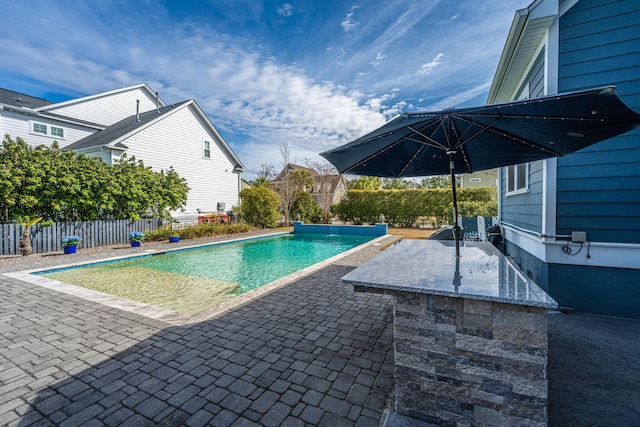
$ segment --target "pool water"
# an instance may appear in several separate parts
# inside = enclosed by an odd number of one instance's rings
[[[114,262],[101,263],[43,272],[37,274],[51,279],[188,314],[195,314],[207,308],[305,268],[371,240],[368,236],[346,236],[310,234],[287,234],[276,236],[208,246],[195,249],[179,250],[162,254],[146,256]]]

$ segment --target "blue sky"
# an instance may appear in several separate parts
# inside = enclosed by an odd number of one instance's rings
[[[270,1],[249,0],[121,1],[116,0],[74,1],[23,0],[3,3],[0,31],[0,87],[55,101],[60,101],[145,82],[168,104],[194,98],[247,168],[246,178],[252,179],[262,163],[273,163],[279,170],[282,160],[279,148],[285,142],[291,146],[291,160],[304,165],[305,159],[320,160],[318,153],[345,143],[374,129],[401,112],[479,105],[484,104],[515,10],[528,6],[531,0],[452,0]]]

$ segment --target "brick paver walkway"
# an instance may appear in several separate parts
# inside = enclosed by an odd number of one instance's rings
[[[340,426],[378,426],[393,385],[391,302],[387,296],[354,293],[351,287],[340,283],[340,277],[379,251],[379,247],[369,247],[264,296],[209,320],[185,326],[175,326],[12,279],[0,275],[0,425],[124,426],[206,426],[294,426],[311,425]],[[30,268],[59,262],[45,257]],[[18,269],[0,266],[0,273]]]

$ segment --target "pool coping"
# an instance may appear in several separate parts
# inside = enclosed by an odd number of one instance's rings
[[[10,277],[18,280],[97,303],[174,325],[187,325],[200,322],[214,317],[234,308],[244,304],[272,291],[289,284],[302,277],[317,271],[338,260],[371,245],[381,246],[380,241],[390,235],[380,236],[355,247],[268,283],[250,291],[214,305],[193,315],[189,315],[164,308],[128,299],[50,279],[34,274],[40,272],[122,260],[139,257],[149,256],[194,249],[205,247],[290,234],[292,232],[276,232],[255,237],[231,239],[218,242],[185,246],[175,249],[150,249],[136,255],[127,255],[96,260],[84,261],[53,266],[3,273],[4,276]]]

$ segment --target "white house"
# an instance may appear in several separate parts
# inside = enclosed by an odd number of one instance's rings
[[[214,127],[194,100],[189,100],[168,106],[145,83],[59,103],[55,103],[0,88],[0,135],[8,134],[13,138],[20,137],[33,147],[41,144],[50,145],[56,140],[61,148],[100,158],[111,165],[124,154],[142,161],[156,171],[166,170],[172,167],[181,177],[185,178],[190,189],[184,211],[188,213],[211,212],[221,209],[227,211],[238,204],[243,165]]]

